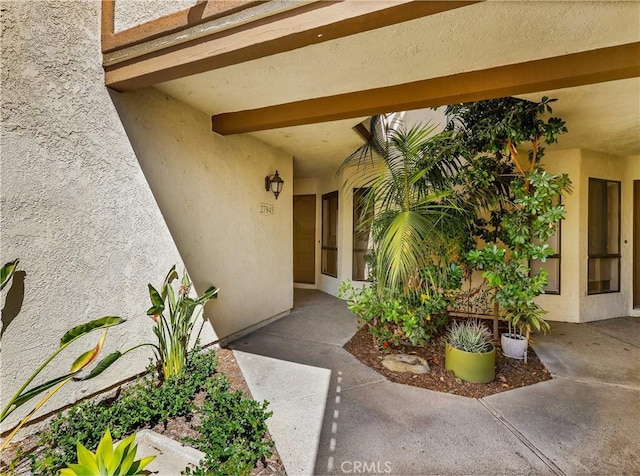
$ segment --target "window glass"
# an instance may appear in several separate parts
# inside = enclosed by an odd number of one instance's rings
[[[367,188],[357,188],[353,190],[353,248],[352,271],[352,279],[355,281],[364,281],[369,279],[370,269],[368,262],[371,250],[370,229],[371,231],[370,220],[373,215],[373,209],[366,206],[367,195],[371,189]]]
[[[337,246],[338,206],[338,192],[336,191],[322,196],[322,242],[321,265],[321,270],[323,274],[337,277],[338,250]]]
[[[600,179],[589,178],[588,202],[588,294],[595,294],[611,292],[619,292],[620,288],[619,276],[620,268],[620,182]]]

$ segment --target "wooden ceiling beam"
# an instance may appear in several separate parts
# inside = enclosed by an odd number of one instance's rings
[[[478,3],[485,0],[450,1],[424,0],[396,0],[376,1],[343,0],[314,2],[286,12],[198,38],[114,64],[105,64],[105,85],[120,91],[133,90],[184,77],[348,36]]]
[[[226,135],[325,122],[385,113],[404,111],[493,98],[545,91],[636,77],[640,77],[640,42],[627,44],[530,61],[385,87],[359,91],[248,110],[212,115],[212,131]]]

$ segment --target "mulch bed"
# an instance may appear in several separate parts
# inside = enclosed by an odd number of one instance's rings
[[[239,390],[251,397],[250,391],[233,354],[231,350],[221,348],[216,350],[216,354],[218,361],[217,372],[226,375],[229,380],[231,391]],[[197,419],[187,419],[182,416],[168,419],[166,426],[158,423],[152,430],[179,441],[186,436],[196,437],[198,433],[192,428],[197,423]],[[33,453],[38,454],[38,434],[30,435],[18,442],[12,442],[2,456],[0,463],[0,473],[7,471],[7,465],[15,455],[20,447],[25,454]],[[272,456],[263,462],[259,462],[252,472],[250,476],[286,476],[286,471],[274,445],[272,449]],[[25,458],[15,470],[14,475],[26,476],[31,474],[29,461]],[[205,395],[196,395],[196,404],[202,401]],[[272,439],[268,433],[265,438]]]
[[[423,347],[397,346],[382,349],[378,347],[376,341],[365,329],[361,329],[345,344],[344,348],[359,360],[385,377],[390,381],[441,392],[476,398],[481,398],[515,388],[526,386],[552,379],[550,374],[531,348],[529,350],[527,363],[504,356],[501,351],[500,344],[496,344],[496,377],[494,381],[486,384],[464,382],[449,371],[444,369],[445,339],[442,335]],[[419,375],[403,372],[394,372],[387,369],[381,363],[384,357],[391,353],[402,353],[422,357],[427,361],[431,369],[429,373]]]

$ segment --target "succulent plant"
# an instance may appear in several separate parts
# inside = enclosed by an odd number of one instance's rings
[[[466,320],[464,321],[454,321],[450,326],[447,333],[447,342],[453,347],[459,350],[472,353],[484,353],[489,351],[493,348],[492,338],[492,334],[486,326],[477,320]]]

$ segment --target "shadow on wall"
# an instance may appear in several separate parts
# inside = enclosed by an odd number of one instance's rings
[[[285,190],[278,201],[264,190],[264,176],[278,169],[285,180],[292,177],[292,158],[282,151],[273,148],[249,136],[222,137],[210,131],[210,117],[153,89],[121,94],[110,90],[111,97],[143,172],[197,291],[202,291],[212,285],[220,288],[219,298],[205,307],[205,317],[212,323],[216,336],[204,336],[204,342],[222,338],[289,310],[293,305],[292,272],[292,209],[291,187]],[[266,216],[260,214],[260,202],[273,203],[274,214]],[[163,275],[154,281],[161,282]]]
[[[26,271],[20,270],[14,273],[11,286],[7,292],[5,300],[5,304],[2,310],[2,327],[0,331],[0,340],[6,330],[21,310],[24,301],[25,291],[25,285]]]

